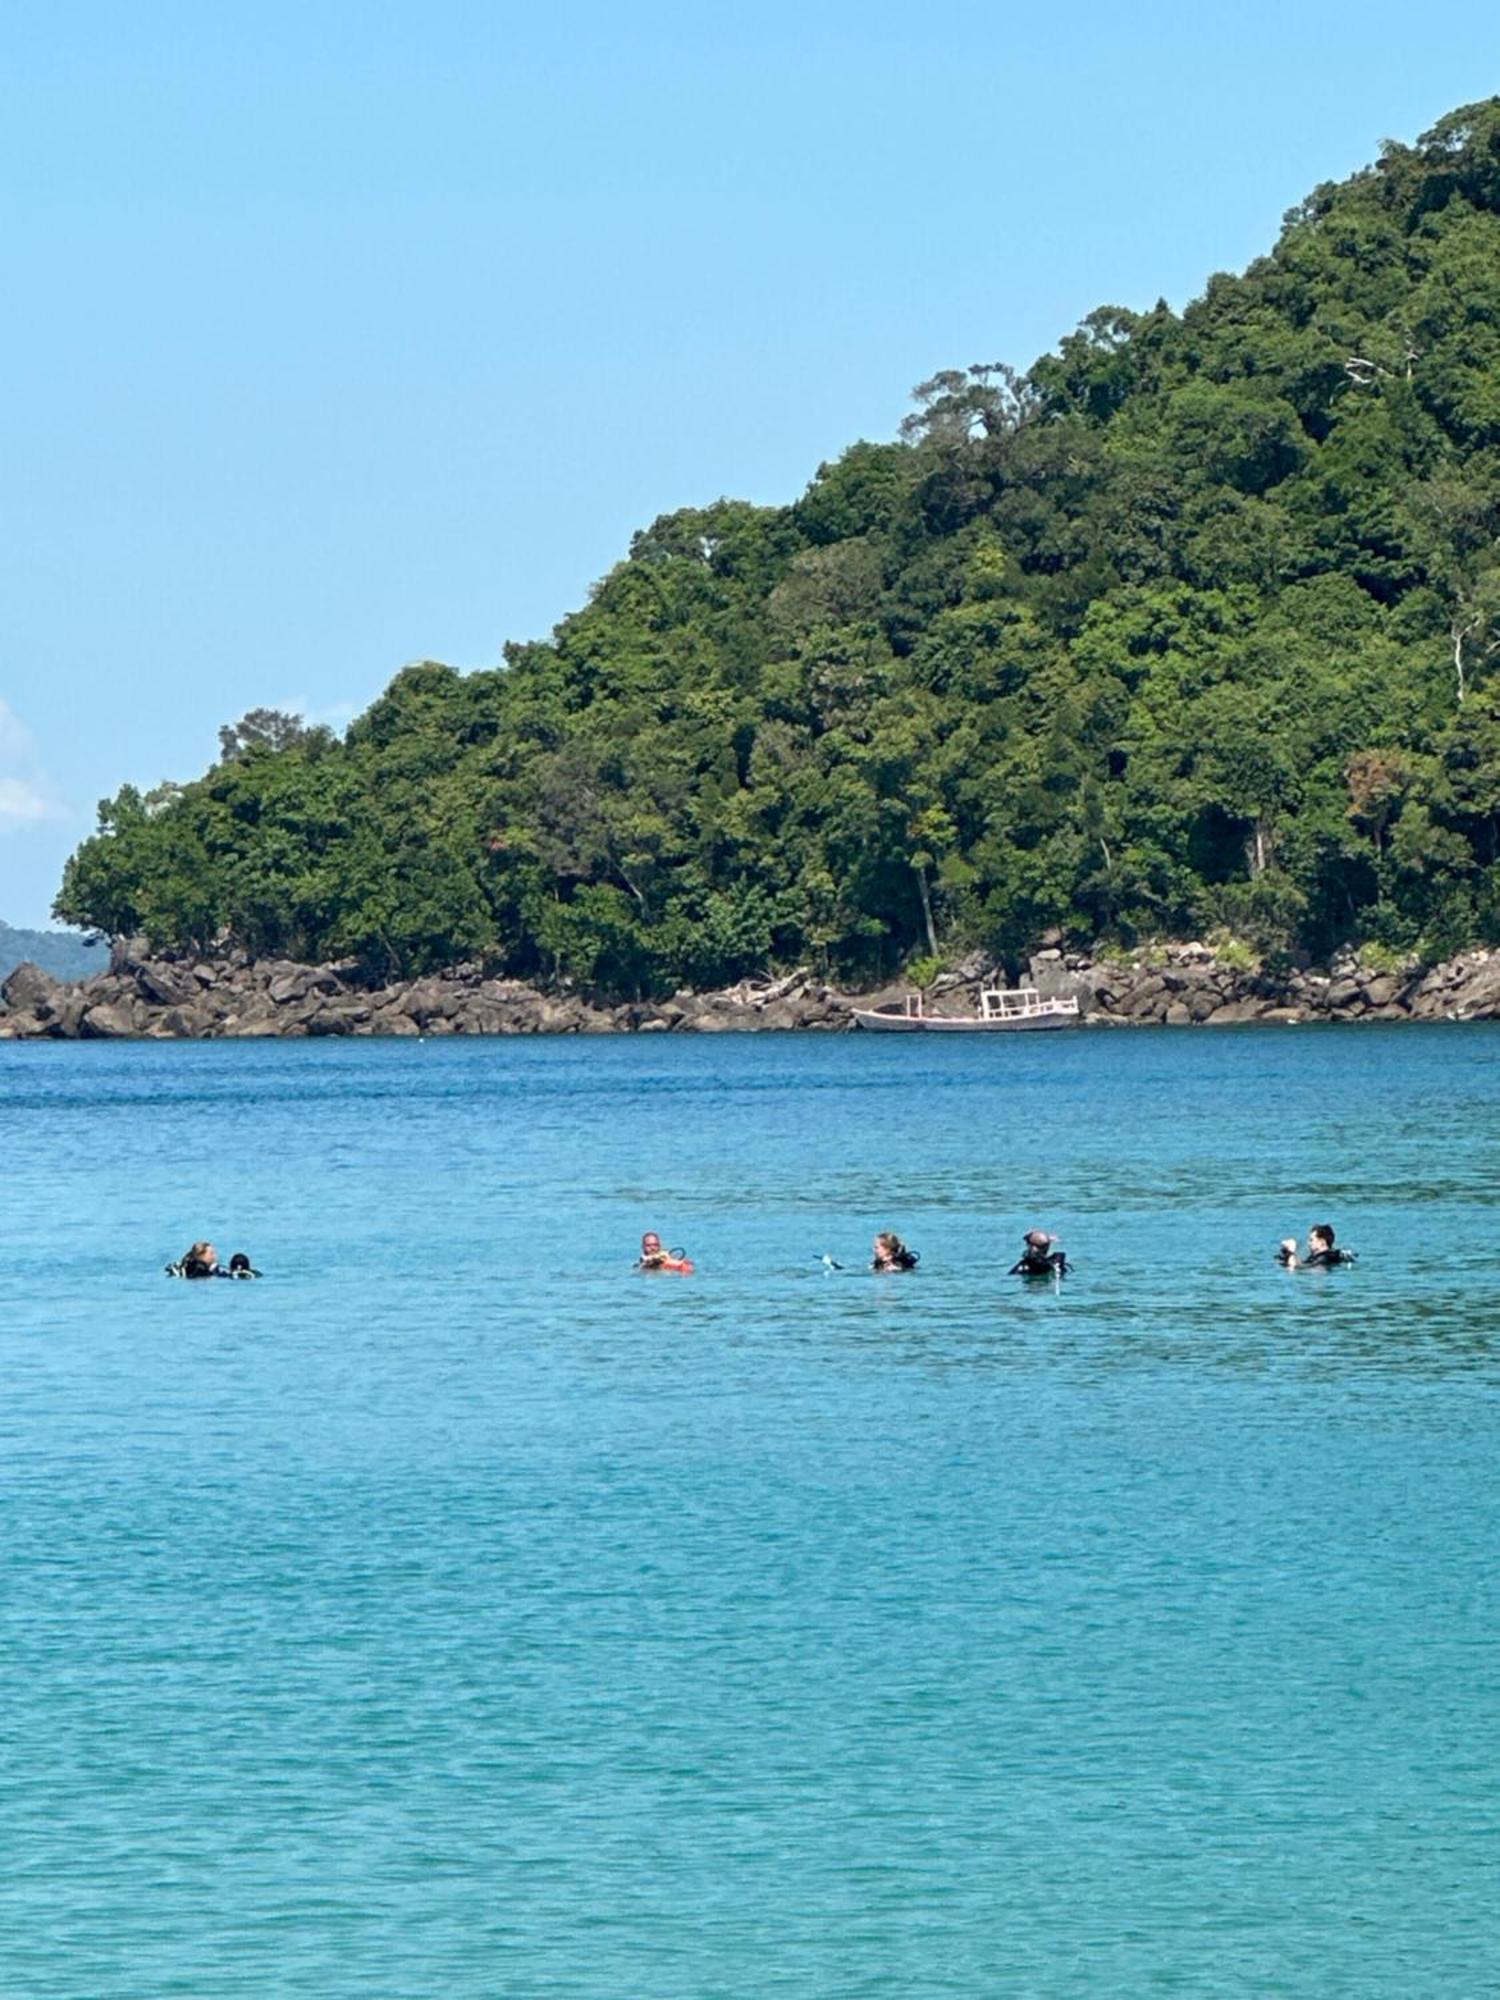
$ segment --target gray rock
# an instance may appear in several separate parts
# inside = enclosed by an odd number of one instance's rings
[[[409,1016],[395,1008],[389,1008],[373,1015],[370,1025],[373,1033],[400,1037],[418,1037],[421,1031]]]
[[[223,1022],[219,1032],[226,1038],[246,1039],[276,1037],[279,1025],[274,1012],[267,1004],[253,1004],[241,1013],[230,1015]]]
[[[323,1038],[349,1035],[361,1021],[370,1017],[370,1010],[335,1008],[321,1006],[307,1009],[300,1017],[293,1017],[284,1032],[299,1031],[310,1036]]]
[[[133,974],[138,967],[149,962],[151,951],[149,941],[143,936],[133,935],[115,940],[111,947],[110,958],[110,972],[114,974]]]
[[[1459,1010],[1468,1018],[1490,1018],[1500,1011],[1500,960],[1493,959],[1476,966],[1459,988],[1457,997]]]
[[[497,1035],[511,1032],[509,1011],[504,1007],[492,1000],[481,997],[473,1000],[467,1005],[456,1024],[461,1032],[479,1035]]]
[[[48,1019],[48,1032],[55,1037],[73,1039],[79,1035],[83,1017],[90,1002],[85,988],[69,987],[64,989],[63,997],[50,1009]]]
[[[1095,977],[1067,967],[1060,952],[1053,950],[1035,954],[1028,963],[1026,983],[1034,987],[1042,998],[1079,998],[1081,1008],[1086,1000],[1092,1005],[1095,993]]]
[[[79,1033],[86,1038],[116,1039],[134,1037],[138,1031],[136,1021],[129,1008],[122,1003],[102,1001],[88,1007],[81,1017]]]
[[[164,1007],[179,1007],[197,999],[198,987],[190,972],[158,962],[150,962],[137,966],[134,975],[137,992],[145,1001]]]
[[[207,1024],[207,1018],[192,1008],[175,1007],[167,1010],[158,1025],[167,1035],[177,1038],[195,1038],[203,1035]]]
[[[821,1008],[812,1014],[796,1000],[790,998],[773,1002],[761,1010],[758,1019],[758,1026],[770,1030],[790,1030],[799,1028],[825,1016],[826,1010]]]
[[[537,1022],[537,1031],[545,1033],[562,1033],[577,1032],[582,1024],[584,1010],[581,1003],[574,999],[570,998],[559,1002],[547,1002],[542,1005]]]
[[[423,1030],[429,1030],[435,1020],[449,1018],[460,1010],[463,997],[436,978],[427,978],[415,982],[404,990],[395,1004]]]
[[[64,985],[31,961],[26,961],[15,968],[0,986],[0,998],[12,1012],[36,1012],[41,1005],[55,1006],[65,992]]]
[[[1160,1017],[1165,1011],[1167,1003],[1165,992],[1159,981],[1153,980],[1129,993],[1121,1002],[1118,1011],[1128,1019],[1139,1021]]]
[[[1237,1025],[1255,1019],[1261,1010],[1262,1003],[1253,999],[1244,999],[1224,1003],[1213,1010],[1206,1018],[1206,1024],[1212,1026]]]
[[[316,995],[332,995],[344,992],[344,983],[331,968],[298,966],[278,973],[269,982],[266,989],[269,998],[277,1005],[296,1004]]]

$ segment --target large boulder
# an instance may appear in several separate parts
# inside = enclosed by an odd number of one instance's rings
[[[162,1031],[171,1038],[197,1038],[205,1033],[211,1019],[209,1015],[193,1006],[171,1007],[162,1015],[159,1025]]]
[[[1159,976],[1149,975],[1125,994],[1118,1010],[1129,1019],[1140,1020],[1159,1018],[1165,1014],[1167,1005],[1167,989]]]
[[[142,998],[155,1005],[168,1008],[179,1008],[197,999],[199,988],[189,971],[157,961],[152,961],[136,966],[134,974],[136,986]]]
[[[35,1011],[42,1005],[55,1006],[64,991],[63,984],[33,962],[27,960],[14,969],[0,986],[0,997],[11,1012]]]
[[[436,977],[428,977],[414,982],[401,993],[395,1003],[421,1030],[430,1031],[435,1020],[447,1020],[460,1010],[461,996]]]
[[[276,1036],[281,1029],[274,1008],[259,996],[247,1001],[242,1011],[225,1018],[219,1031],[225,1038],[267,1038]]]
[[[395,1007],[380,1010],[372,1016],[370,1031],[377,1034],[403,1037],[418,1037],[421,1032],[415,1021]]]
[[[43,1009],[47,1033],[54,1038],[71,1039],[79,1036],[83,1018],[90,1004],[90,997],[86,988],[69,986],[62,989],[61,997]]]
[[[123,1001],[100,1001],[88,1007],[82,1016],[79,1031],[84,1038],[117,1039],[134,1037],[138,1031],[133,1013]]]
[[[1331,1011],[1362,1011],[1366,1003],[1364,991],[1358,979],[1350,974],[1336,979],[1328,986],[1324,998],[1325,1003]]]
[[[297,967],[279,973],[270,979],[267,989],[270,999],[279,1006],[300,1002],[315,994],[330,995],[344,991],[344,983],[334,971],[325,966]]]
[[[1206,1018],[1206,1024],[1217,1026],[1241,1024],[1255,1019],[1265,1010],[1266,1002],[1251,997],[1228,1001],[1214,1009]]]
[[[498,1035],[514,1031],[510,1016],[505,1008],[492,1000],[480,998],[467,1005],[457,1024],[463,1032],[480,1035]]]
[[[572,996],[558,1001],[545,1002],[540,1012],[537,1024],[538,1033],[577,1033],[582,1027],[588,1011],[582,1002]]]
[[[1078,999],[1081,1012],[1087,1013],[1095,1006],[1099,982],[1092,976],[1092,967],[1087,970],[1067,965],[1060,951],[1053,949],[1037,953],[1028,962],[1026,983],[1033,987],[1043,999]]]
[[[308,1034],[317,1037],[338,1036],[350,1034],[370,1020],[372,1011],[370,1007],[357,1001],[341,1004],[324,1004],[305,1011],[302,1024]]]
[[[1457,993],[1457,1011],[1469,1018],[1489,1018],[1500,1012],[1500,957],[1491,956],[1482,960],[1469,971]]]
[[[115,974],[131,974],[150,960],[150,943],[145,937],[137,935],[115,939],[111,947],[109,970]]]

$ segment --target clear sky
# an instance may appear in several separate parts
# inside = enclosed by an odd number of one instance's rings
[[[265,0],[239,7],[157,0],[9,0],[0,14],[1,255],[0,919],[44,922],[64,858],[120,783],[196,776],[215,754],[217,726],[255,705],[289,706],[341,725],[411,658],[493,665],[504,640],[544,635],[657,513],[726,494],[783,502],[854,438],[892,436],[914,382],[942,367],[1003,359],[1026,365],[1097,304],[1178,304],[1271,245],[1285,208],[1456,106],[1500,90],[1500,8],[1465,0],[1416,11],[1394,0],[1249,5],[761,0],[755,5],[435,0]]]

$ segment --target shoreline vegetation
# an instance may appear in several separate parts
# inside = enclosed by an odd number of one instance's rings
[[[214,959],[163,958],[134,941],[115,945],[108,971],[80,982],[59,982],[34,965],[22,965],[0,985],[0,1040],[185,1039],[699,1032],[851,1029],[853,1009],[896,997],[905,985],[858,994],[833,988],[806,970],[720,989],[603,1007],[569,991],[545,991],[470,964],[408,981],[372,983],[355,962],[309,965],[230,954]],[[1500,952],[1470,951],[1432,968],[1413,964],[1384,970],[1347,956],[1320,970],[1246,964],[1241,949],[1192,942],[1157,946],[1136,955],[1067,953],[1055,946],[1033,955],[1024,977],[1045,995],[1077,995],[1084,1026],[1211,1026],[1365,1020],[1468,1020],[1500,1018]],[[932,978],[925,989],[932,1012],[971,1012],[979,987],[1004,975],[973,958]]]
[[[971,956],[1020,968],[1057,933],[1066,947],[1139,955],[1147,939],[1234,936],[1260,965],[1340,968],[1260,987],[1168,967],[1101,1008],[1250,1008],[1403,1007],[1399,974],[1375,970],[1372,1001],[1346,965],[1440,966],[1500,943],[1500,98],[1465,107],[1292,209],[1273,248],[1238,274],[1218,273],[1185,310],[1102,307],[1025,372],[1000,363],[945,370],[921,385],[897,439],[853,444],[786,507],[723,500],[661,516],[548,640],[507,646],[501,666],[466,674],[432,661],[407,666],[343,736],[269,709],[222,729],[220,758],[198,779],[118,792],[67,864],[54,912],[68,924],[203,961],[226,939],[259,965],[357,964],[361,997],[238,1000],[239,959],[172,1001],[103,986],[93,1004],[162,1025],[175,1009],[223,1022],[455,1021],[521,1011],[593,1025],[734,1012],[701,997],[811,965],[819,997],[864,990]],[[458,969],[478,962],[504,975],[490,990]],[[740,1015],[793,1006],[788,988]],[[810,1017],[841,1002],[801,998]]]

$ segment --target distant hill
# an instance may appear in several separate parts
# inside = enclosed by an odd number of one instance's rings
[[[25,960],[34,962],[54,977],[65,980],[81,979],[104,969],[108,961],[107,945],[86,943],[81,935],[73,932],[46,932],[17,928],[0,921],[0,981]]]
[[[1003,365],[947,369],[923,384],[897,441],[855,443],[789,507],[724,500],[660,517],[547,643],[511,645],[503,668],[463,675],[432,662],[407,667],[343,738],[269,710],[222,731],[220,760],[192,783],[122,789],[66,866],[58,918],[180,950],[221,946],[310,961],[356,955],[383,978],[480,958],[509,975],[619,997],[718,987],[773,968],[811,966],[851,983],[974,951],[1016,965],[1044,940],[1085,947],[1225,936],[1272,965],[1353,948],[1396,964],[1500,946],[1500,97],[1451,113],[1413,146],[1386,143],[1375,165],[1312,192],[1243,275],[1218,274],[1184,311],[1103,306],[1023,374]]]

